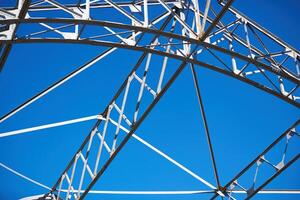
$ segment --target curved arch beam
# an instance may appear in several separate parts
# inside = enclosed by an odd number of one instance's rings
[[[36,23],[65,23],[77,25],[77,24],[86,25],[93,25],[105,27],[116,28],[138,31],[145,33],[156,34],[158,35],[176,39],[193,44],[202,46],[207,48],[212,49],[231,56],[238,58],[242,60],[250,63],[254,65],[259,66],[263,69],[269,71],[285,78],[296,84],[300,85],[300,78],[291,73],[280,68],[275,68],[272,66],[258,61],[233,51],[205,42],[192,38],[185,37],[177,34],[162,31],[143,27],[139,26],[135,26],[124,24],[107,21],[91,20],[74,19],[66,18],[34,18],[32,19],[10,19],[0,20],[0,24],[5,24],[10,25],[8,24],[23,23],[27,24]],[[24,39],[20,38],[17,38],[12,41],[17,43],[20,39],[22,43]],[[4,43],[8,43],[13,42],[10,40],[0,40]],[[46,41],[53,38],[44,38]]]
[[[81,40],[67,39],[56,39],[54,38],[50,39],[19,39],[5,42],[10,43],[22,44],[29,43],[58,43],[81,44],[98,46],[115,47],[137,51],[150,53],[158,55],[172,58],[190,63],[212,70],[228,76],[236,79],[253,86],[277,97],[299,108],[300,108],[300,103],[280,93],[276,92],[276,91],[257,82],[234,73],[210,64],[197,60],[181,56],[174,54],[156,50],[149,48],[137,46],[133,46],[126,44],[108,42],[98,41]]]

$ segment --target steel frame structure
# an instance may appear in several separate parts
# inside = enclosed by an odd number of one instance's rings
[[[298,51],[240,12],[232,7],[233,0],[224,1],[198,0],[183,1],[173,0],[141,0],[132,2],[105,0],[86,0],[83,4],[80,0],[77,4],[64,4],[54,0],[43,0],[39,1],[19,0],[17,7],[0,7],[0,70],[4,67],[12,45],[22,43],[66,43],[102,46],[107,47],[105,51],[67,75],[0,118],[1,123],[90,67],[119,48],[142,52],[142,54],[113,98],[102,113],[98,115],[26,129],[2,133],[2,137],[94,119],[98,120],[49,193],[37,198],[50,199],[84,199],[87,194],[93,192],[92,187],[100,178],[130,138],[134,138],[166,159],[211,189],[202,193],[213,193],[212,199],[220,196],[235,200],[234,193],[244,193],[248,199],[258,193],[295,193],[295,191],[272,191],[262,190],[265,186],[283,171],[299,159],[300,155],[298,151],[287,161],[286,155],[288,142],[299,135],[297,128],[299,121],[295,123],[244,169],[228,183],[223,187],[220,182],[203,103],[195,67],[203,67],[218,72],[251,85],[299,108],[300,104],[300,71],[299,67],[300,55]],[[216,182],[216,186],[208,182],[160,150],[138,136],[135,132],[186,66],[190,66],[204,126]],[[237,182],[252,167],[256,167],[255,178],[260,167],[265,164],[275,168],[273,175],[256,188],[256,177],[249,188]],[[266,158],[266,154],[285,138],[287,143],[280,163],[274,164]],[[159,57],[163,59],[158,80],[147,76],[149,69],[153,67],[153,57]],[[95,15],[97,10],[108,11],[117,15],[115,20],[111,21],[108,15]],[[172,66],[174,73],[168,73],[170,60],[180,61],[178,66]],[[151,14],[150,9],[157,9],[159,14]],[[146,99],[147,103],[141,106],[141,102]],[[130,91],[135,94],[133,99]],[[11,171],[9,167],[1,165]]]

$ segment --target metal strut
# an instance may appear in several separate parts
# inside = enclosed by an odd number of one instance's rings
[[[47,196],[55,199],[59,199],[60,189],[63,182],[65,178],[68,183],[68,189],[73,195],[75,199],[82,199],[86,196],[93,186],[102,175],[109,166],[113,160],[125,145],[134,133],[135,131],[144,120],[150,112],[169,88],[179,75],[187,64],[187,60],[183,61],[179,66],[174,74],[170,78],[166,83],[159,93],[156,95],[154,99],[136,122],[131,125],[129,134],[128,132],[123,139],[113,152],[111,152],[109,157],[98,172],[97,168],[90,182],[84,192],[79,197],[79,193],[74,194],[74,188],[72,185],[73,178],[76,168],[76,164],[80,155],[82,155],[83,148],[87,145],[90,146],[93,139],[93,135],[97,133],[98,131],[102,132],[102,138],[105,138],[107,124],[111,119],[109,115],[112,110],[115,106],[116,100],[123,91],[123,89],[128,88],[137,70],[145,57],[146,57],[147,53],[144,53],[123,84],[109,105],[101,115],[106,119],[103,131],[99,127],[102,120],[98,121],[77,152],[68,166],[52,189],[52,191]],[[225,6],[216,18],[216,20],[207,30],[211,31],[213,27],[224,14],[229,6],[233,3],[233,0],[229,1],[227,6]],[[187,58],[191,56],[197,49],[198,45],[196,45],[192,51],[187,55]],[[88,155],[92,152],[88,152],[90,148],[88,146],[85,159],[84,159],[87,164]],[[204,41],[206,36],[210,33],[205,32],[199,41]],[[69,179],[68,171],[72,166],[71,177]],[[123,103],[126,98],[126,89],[123,98]],[[163,24],[162,29],[166,26],[168,22]],[[119,111],[119,116],[123,115],[123,113]],[[69,198],[69,193],[68,191],[66,198]],[[152,42],[156,42],[156,36]],[[102,139],[101,145],[104,140]],[[118,127],[120,124],[118,122]],[[99,159],[96,160],[99,161]]]
[[[234,199],[234,190],[238,189],[244,191],[246,195],[246,200],[251,198],[260,191],[268,184],[279,175],[287,169],[300,158],[300,151],[288,151],[288,147],[290,142],[297,142],[299,147],[300,143],[300,136],[298,131],[299,129],[300,120],[298,120],[293,124],[284,132],[273,142],[264,150],[251,162],[224,186],[222,192],[227,195],[228,199]],[[266,173],[266,171],[261,172],[267,177],[263,180],[258,181],[259,170],[262,166],[269,167],[269,173]],[[269,155],[275,152],[274,148],[275,149],[281,147],[282,150],[280,154],[277,153],[277,162],[272,161],[268,159]],[[244,176],[251,174],[253,175],[252,181],[245,182],[243,179]],[[218,195],[214,195],[211,199],[215,199]],[[252,173],[254,170],[254,174]]]
[[[210,134],[207,121],[205,112],[203,102],[201,95],[200,88],[198,81],[197,75],[193,64],[191,64],[191,70],[193,78],[195,88],[197,96],[201,114],[205,131],[206,137],[208,144],[211,158],[213,166],[213,169],[215,177],[217,183],[218,189],[218,190],[222,189],[219,187],[221,186],[220,182],[217,168],[215,158],[211,140]],[[217,190],[216,192],[218,192]]]
[[[299,92],[300,80],[300,55],[298,51],[232,7],[233,0],[219,1],[220,12],[214,11],[211,0],[207,0],[203,13],[199,8],[198,0],[179,2],[175,0],[140,0],[132,2],[106,0],[102,2],[87,0],[83,4],[81,0],[76,4],[62,4],[54,0],[37,1],[31,4],[29,0],[19,0],[18,6],[11,8],[0,8],[0,70],[3,68],[13,44],[18,43],[45,42],[55,42],[104,46],[109,48],[91,60],[59,80],[0,118],[1,123],[90,67],[119,48],[129,49],[143,53],[115,95],[102,113],[98,115],[70,120],[2,133],[1,138],[59,126],[97,119],[97,121],[49,193],[38,197],[42,199],[84,199],[88,193],[114,194],[194,194],[198,191],[155,191],[150,192],[142,191],[92,191],[93,187],[128,141],[132,137],[163,157],[210,188],[211,189],[197,193],[214,193],[213,199],[219,196],[234,200],[236,195],[245,195],[245,199],[251,199],[256,193],[299,194],[299,190],[295,191],[287,190],[262,190],[265,186],[294,163],[300,158],[299,152],[288,150],[289,143],[299,137],[297,130],[300,120],[295,123],[261,153],[247,166],[223,187],[220,182],[212,143],[196,71],[194,65],[204,67],[240,80],[275,96],[295,106],[300,108],[300,96]],[[189,62],[190,66],[207,140],[217,188],[154,146],[137,136],[136,131],[173,83]],[[113,22],[105,18],[93,19],[91,15],[91,9],[103,9],[112,9],[124,18],[123,22]],[[155,56],[163,56],[163,63],[160,69],[159,80],[149,80],[148,72],[153,64],[150,60]],[[134,113],[127,113],[127,108],[131,98],[132,83],[138,83],[137,98],[133,103]],[[276,163],[272,162],[268,156],[280,143],[284,143],[284,148],[278,157],[280,161]],[[42,187],[49,189],[48,187],[0,163],[2,167],[27,180]],[[27,32],[17,31],[20,23],[25,26],[36,25],[44,29],[37,31]],[[153,19],[150,14],[150,6],[158,6],[167,12]],[[261,172],[260,168],[265,165],[270,168],[271,174],[266,176],[262,183],[258,181],[258,176]],[[174,73],[167,73],[168,68],[167,63],[172,58],[180,62]],[[50,17],[46,14],[54,11],[59,11],[71,17],[67,18],[58,17],[54,18]],[[97,26],[98,31],[91,34],[83,34],[87,26]],[[207,55],[212,56],[214,65],[197,58],[202,57],[207,58]],[[254,178],[249,182],[243,182],[242,177],[250,173]],[[40,18],[30,18],[31,13],[42,14]],[[180,25],[181,34],[176,33],[175,23]],[[151,101],[145,101],[145,93],[151,94]],[[173,22],[170,29],[169,23],[173,18]],[[250,169],[254,169],[256,173],[252,174]],[[225,13],[232,16],[223,17]],[[49,37],[46,33],[54,33]],[[271,41],[263,41],[266,37]],[[292,152],[293,156],[286,156]],[[191,11],[193,17],[189,18]],[[224,60],[230,60],[229,64]],[[145,102],[146,106],[140,106]],[[156,87],[152,86],[155,81]]]
[[[2,70],[10,52],[12,47],[12,43],[8,43],[8,44],[2,44],[3,45],[4,45],[4,49],[0,50],[0,71]],[[19,4],[18,8],[19,12],[18,15],[18,19],[24,19],[28,10],[31,0],[19,0]],[[15,23],[17,24],[10,25],[9,29],[10,33],[9,37],[11,37],[7,39],[13,40],[15,36],[19,23]],[[1,42],[0,43],[1,45]]]

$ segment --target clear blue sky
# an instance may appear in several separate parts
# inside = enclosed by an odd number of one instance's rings
[[[300,117],[299,109],[255,88],[220,74],[201,68],[197,69],[198,75],[214,149],[221,182],[224,185],[270,143]],[[97,114],[103,110],[140,54],[124,50],[120,51],[102,60],[94,66],[41,99],[0,125],[1,132]],[[191,75],[189,68],[186,68],[139,129],[139,135],[191,169],[209,181],[215,184],[208,150]],[[102,47],[55,44],[27,44],[14,46],[4,68],[0,74],[0,112],[1,116],[60,78],[101,52]],[[7,138],[0,139],[0,161],[18,171],[51,187],[55,182],[95,122],[91,121],[78,124],[45,130]],[[105,190],[194,190],[207,189],[201,184],[133,139],[129,142],[104,175],[102,180],[97,183],[94,189]],[[300,49],[299,35],[300,3],[296,0],[258,0],[246,1],[236,0],[234,6],[296,48]],[[45,193],[47,191],[24,180],[0,167],[0,200],[12,200],[31,195]],[[300,189],[300,163],[297,162],[267,187],[276,188],[282,187]],[[200,195],[172,196],[102,196],[98,199],[201,199]],[[296,199],[300,196],[269,196],[264,199]],[[299,151],[299,146],[292,146],[290,150]],[[255,199],[263,199],[258,194]],[[95,195],[89,198],[95,200]]]

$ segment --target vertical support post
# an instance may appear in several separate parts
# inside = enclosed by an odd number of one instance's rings
[[[146,65],[144,71],[144,73],[142,81],[139,92],[137,102],[135,111],[134,116],[133,123],[135,123],[137,121],[139,109],[143,93],[145,86],[145,84],[147,76],[148,71],[150,64],[152,54],[150,53],[147,58]]]
[[[57,199],[60,199],[60,194],[62,189],[62,185],[65,178],[65,174],[64,173],[61,177],[60,181],[57,195]]]
[[[112,105],[109,105],[107,113],[105,122],[104,126],[103,133],[101,140],[101,141],[98,151],[96,160],[95,164],[94,173],[94,177],[97,173],[98,167],[99,164],[102,151],[105,140],[105,138],[107,130],[108,125],[110,118],[110,113],[113,107]]]
[[[196,30],[196,34],[197,32],[198,38],[200,36],[202,28],[201,30],[201,23],[200,16],[199,5],[198,0],[192,0],[193,4],[194,4],[195,16]]]
[[[236,61],[234,57],[235,56],[231,56],[232,68],[234,73],[237,74],[239,73],[239,71],[237,67]],[[232,38],[228,38],[229,43],[229,47],[230,51],[234,52],[234,50],[232,42]]]
[[[246,38],[247,46],[249,50],[250,57],[254,59],[254,56],[252,52],[250,40],[249,34],[247,26],[248,26],[247,24],[248,22],[244,19],[242,17],[242,21],[244,28],[245,36]]]
[[[189,53],[189,46],[191,45],[187,44],[183,44],[184,54],[186,57]],[[183,11],[181,9],[180,11],[180,19],[183,21],[185,21],[186,16],[185,15]],[[186,36],[187,32],[187,29],[184,27],[182,27],[182,31],[180,32],[182,32],[182,36]],[[192,34],[189,35],[192,36]]]
[[[136,41],[136,32],[134,31],[132,31],[132,41]],[[131,20],[133,21],[131,22],[132,26],[135,26],[135,24],[136,26],[135,21]]]
[[[124,94],[121,108],[121,112],[119,114],[118,122],[114,136],[111,152],[111,156],[114,152],[116,147],[117,142],[117,138],[119,133],[122,120],[122,119],[124,112],[126,104],[129,91],[132,79],[133,79],[133,75],[130,75],[127,80],[127,85],[126,85]]]
[[[94,135],[97,133],[97,129],[96,127],[93,131],[92,129],[92,133],[91,133],[89,141],[88,146],[86,153],[84,165],[82,171],[80,180],[78,188],[78,191],[77,194],[79,198],[80,194],[80,193],[84,179],[85,173],[87,167],[88,161],[88,157],[91,147]]]
[[[208,144],[211,158],[213,166],[214,175],[217,183],[218,189],[217,193],[221,193],[222,196],[222,194],[220,190],[220,183],[215,159],[211,141],[208,125],[205,112],[203,103],[200,91],[198,80],[195,69],[193,64],[190,64],[195,88],[197,96],[201,114],[205,131]]]
[[[161,90],[161,88],[165,72],[168,59],[168,58],[166,55],[164,58],[162,67],[158,83],[156,92],[159,93]],[[168,42],[170,44],[167,47],[166,52],[169,53],[171,48],[171,44],[173,39],[171,37]],[[173,33],[175,29],[176,21],[174,18],[170,32]]]
[[[206,3],[203,17],[202,22],[201,30],[200,34],[202,35],[204,32],[205,26],[207,19],[208,14],[210,6],[211,0],[206,0]]]
[[[86,0],[86,4],[85,15],[85,19],[89,19],[90,17],[90,0]]]
[[[149,24],[148,19],[148,0],[144,0],[144,5],[143,3],[144,11],[144,27],[148,27],[148,22]]]
[[[295,59],[295,63],[298,77],[299,76],[300,76],[299,63],[298,59],[296,57]]]
[[[69,194],[71,190],[73,191],[74,189],[72,185],[74,178],[76,168],[78,159],[79,157],[79,153],[81,153],[80,151],[77,155],[76,153],[75,161],[74,162],[72,171],[70,180],[69,181],[68,180],[69,184],[67,192],[67,199],[69,199]],[[77,195],[75,194],[73,194],[76,199],[77,197]],[[68,179],[68,176],[65,177]]]

